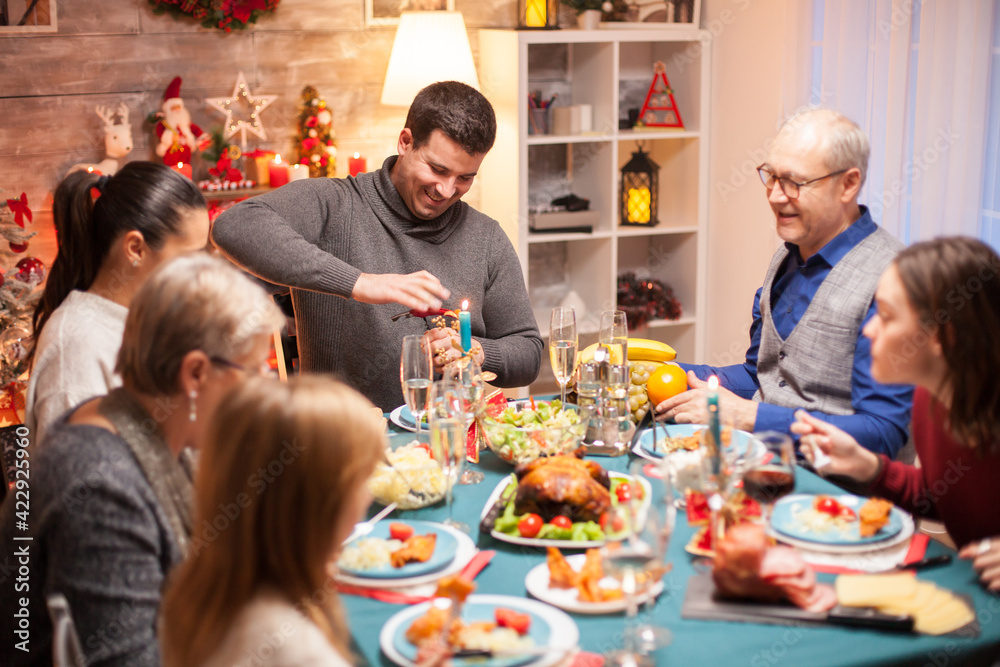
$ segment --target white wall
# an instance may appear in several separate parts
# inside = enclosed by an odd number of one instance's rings
[[[755,168],[766,157],[766,150],[782,119],[785,48],[791,36],[786,29],[786,5],[798,0],[703,0],[702,26],[714,34],[712,86],[708,274],[708,306],[706,358],[700,361],[718,366],[741,362],[747,346],[753,294],[761,284],[769,259],[780,243],[775,231],[775,223]]]

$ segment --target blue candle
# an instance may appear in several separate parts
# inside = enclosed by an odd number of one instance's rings
[[[721,451],[722,447],[718,397],[718,380],[716,376],[711,376],[708,381],[707,407],[709,415],[708,420],[709,431],[712,439],[714,448],[712,461],[713,473],[718,474],[721,468]]]
[[[467,311],[468,305],[468,300],[462,300],[462,309],[459,313],[460,334],[461,344],[464,352],[467,353],[471,350],[471,314]]]

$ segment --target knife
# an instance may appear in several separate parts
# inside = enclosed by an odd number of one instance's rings
[[[654,411],[652,405],[637,425],[631,441],[629,444],[629,451],[633,451],[641,436],[644,430],[653,420],[653,415]],[[652,449],[655,451],[655,425],[654,428],[654,440]]]
[[[541,656],[553,654],[566,654],[571,652],[577,650],[577,646],[565,647],[539,646],[531,646],[527,647],[516,647],[493,649],[460,649],[454,652],[452,658],[474,658],[478,657],[489,658],[511,656],[521,656],[526,657],[537,656]]]
[[[952,557],[949,553],[937,556],[926,558],[909,564],[901,563],[891,568],[879,573],[888,573],[905,571],[909,570],[918,571],[948,564],[952,561]]]
[[[384,508],[369,520],[365,522],[357,524],[349,537],[342,542],[342,545],[346,545],[362,537],[371,533],[377,523],[387,516],[396,509],[397,503],[393,502]]]

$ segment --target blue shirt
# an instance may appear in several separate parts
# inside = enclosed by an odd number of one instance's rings
[[[853,361],[852,382],[852,415],[832,415],[815,411],[811,414],[849,433],[864,447],[893,458],[907,440],[913,390],[911,386],[879,384],[871,376],[871,343],[861,332],[877,309],[873,301],[860,327]],[[788,258],[775,277],[770,296],[773,322],[778,333],[783,339],[787,338],[804,314],[815,294],[832,269],[853,247],[877,229],[866,207],[861,207],[862,215],[856,222],[803,263],[797,245],[786,242]],[[718,376],[720,384],[743,398],[751,399],[759,387],[757,368],[762,322],[760,308],[761,288],[755,294],[752,312],[753,319],[750,331],[750,343],[744,363],[723,367],[681,364],[685,369],[692,370],[703,380],[713,374]],[[755,431],[774,430],[788,432],[793,421],[795,409],[761,402],[758,406]]]

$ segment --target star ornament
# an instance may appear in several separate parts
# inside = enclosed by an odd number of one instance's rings
[[[249,88],[243,71],[239,71],[232,95],[228,97],[206,98],[206,102],[213,108],[225,116],[224,127],[224,138],[228,139],[239,132],[241,147],[245,151],[247,131],[263,140],[267,139],[266,131],[261,122],[260,114],[277,99],[278,95],[253,95]]]

